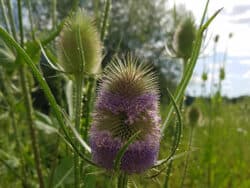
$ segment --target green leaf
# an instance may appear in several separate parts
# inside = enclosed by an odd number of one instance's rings
[[[106,0],[105,3],[105,7],[103,15],[103,18],[101,32],[101,41],[104,41],[105,36],[108,25],[108,21],[111,8],[112,3],[111,0]]]
[[[196,150],[192,150],[190,151],[182,152],[182,153],[175,155],[169,158],[169,157],[165,159],[159,160],[157,162],[152,168],[156,168],[163,165],[163,164],[167,164],[176,159],[177,159],[181,158],[194,151]],[[158,171],[154,174],[146,178],[150,178],[151,179],[156,177],[166,170],[167,167],[168,169],[168,166],[165,166],[165,167]]]
[[[5,69],[10,70],[14,70],[17,66],[16,62],[15,64],[16,59],[16,55],[11,48],[7,45],[6,45],[4,41],[0,39],[0,65],[4,67]]]
[[[56,134],[54,133],[58,134],[59,133],[58,129],[54,128],[55,127],[50,126],[43,122],[38,120],[35,121],[36,128],[43,131],[47,134]]]
[[[60,162],[60,163],[55,170],[54,180],[53,182],[54,186],[52,187],[56,188],[62,186],[66,184],[73,184],[74,180],[73,173],[73,158],[69,157],[64,157]]]
[[[89,153],[91,153],[91,149],[86,142],[82,139],[80,135],[74,127],[69,123],[68,124],[68,125],[71,129],[74,135],[79,142],[85,150]]]
[[[142,131],[138,131],[134,134],[133,134],[118,152],[114,161],[114,168],[117,172],[119,170],[121,161],[122,158],[129,146],[137,137],[140,133]]]
[[[78,132],[75,127],[73,127],[69,118],[67,114],[63,111],[62,112],[64,115],[66,122],[68,126],[72,131],[75,137],[78,141],[84,148],[88,153],[91,153],[91,149],[86,142],[82,139],[80,134]]]
[[[194,149],[192,150],[183,152],[172,156],[169,158],[169,156],[167,161],[166,159],[168,158],[162,159],[157,161],[156,163],[152,168],[158,167],[166,163],[170,163],[169,162],[183,157],[192,152],[196,151],[198,149]]]
[[[49,116],[38,111],[35,111],[36,118],[41,121],[47,124],[52,126],[52,121],[50,117]]]
[[[56,70],[56,71],[65,73],[63,70],[62,66],[61,68],[59,64],[55,65],[57,64],[53,62],[52,63],[46,52],[41,43],[39,42],[40,47],[41,51],[47,62],[50,68],[54,69],[52,70]]]

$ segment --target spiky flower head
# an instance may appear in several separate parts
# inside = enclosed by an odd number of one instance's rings
[[[189,110],[188,111],[188,119],[191,126],[194,126],[198,124],[196,123],[198,123],[201,116],[201,113],[199,109],[195,106],[191,106]]]
[[[222,66],[219,71],[219,77],[221,81],[225,79],[225,70]]]
[[[77,12],[70,16],[66,22],[64,27],[61,33],[60,39],[58,43],[58,50],[59,62],[62,66],[65,71],[72,74],[79,74],[83,68],[83,72],[90,74],[95,74],[100,70],[101,60],[101,51],[102,47],[99,35],[96,28],[95,28],[93,20],[88,16],[84,10],[80,9]]]
[[[214,38],[214,42],[217,43],[219,40],[219,35],[217,34]]]
[[[208,77],[206,72],[204,71],[202,74],[202,79],[204,82],[207,81]]]
[[[159,127],[160,121],[158,105],[159,93],[157,79],[153,71],[151,66],[145,64],[134,58],[130,55],[121,59],[116,57],[112,61],[105,69],[98,92],[97,99],[93,116],[93,122],[90,131],[90,143],[92,150],[93,160],[104,168],[112,170],[113,166],[114,160],[119,149],[127,142],[129,138],[137,132],[140,131],[140,133],[136,140],[129,146],[121,161],[121,170],[130,173],[139,173],[144,171],[154,164],[158,154],[160,138],[160,131]]]
[[[193,17],[190,15],[189,15],[179,24],[174,35],[174,42],[173,46],[175,51],[176,52],[178,57],[182,58],[186,61],[191,57],[192,49],[193,49],[193,45],[196,35],[197,31]]]

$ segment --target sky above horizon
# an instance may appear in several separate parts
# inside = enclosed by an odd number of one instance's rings
[[[230,97],[236,97],[244,95],[250,95],[250,1],[244,0],[235,1],[235,0],[211,0],[208,9],[208,15],[211,16],[214,12],[223,7],[221,12],[212,23],[209,28],[206,41],[210,38],[209,44],[206,48],[201,58],[199,59],[195,68],[194,74],[188,88],[188,94],[195,95],[201,95],[201,75],[204,69],[208,72],[208,82],[206,83],[206,96],[210,93],[212,79],[215,84],[218,83],[219,71],[219,67],[223,62],[225,51],[227,51],[226,64],[225,68],[226,78],[222,83],[222,95]],[[183,3],[187,9],[192,11],[198,24],[200,21],[206,0],[176,0],[170,2],[169,7],[173,6],[174,2],[178,5]],[[214,43],[214,36],[218,34],[219,36],[219,40],[216,49],[216,58],[214,63],[213,49]],[[229,40],[229,33],[233,33],[233,37]],[[213,74],[211,73],[215,70]],[[205,95],[203,92],[202,95]]]

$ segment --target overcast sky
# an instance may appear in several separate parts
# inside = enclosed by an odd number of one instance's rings
[[[223,11],[218,15],[209,28],[208,37],[213,37],[217,34],[220,36],[217,48],[217,53],[215,65],[215,71],[214,78],[216,84],[218,80],[218,69],[223,61],[224,53],[227,47],[228,54],[226,64],[226,78],[223,82],[222,93],[227,96],[234,97],[244,95],[250,95],[250,0],[210,0],[208,12],[210,16],[217,10],[223,7]],[[205,65],[205,67],[208,72],[208,79],[210,82],[212,77],[213,51],[213,41],[212,39],[204,54],[207,54],[206,58],[200,58],[195,69],[195,72],[192,81],[189,86],[188,93],[199,95],[201,92],[201,75]],[[199,22],[206,2],[206,0],[175,0],[175,4],[185,4],[186,8],[192,11],[198,23]],[[230,32],[233,33],[233,37],[229,41],[228,36]],[[210,92],[210,84],[208,81],[207,86],[207,92]],[[171,7],[173,4],[169,3]]]

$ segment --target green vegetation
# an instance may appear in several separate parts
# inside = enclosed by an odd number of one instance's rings
[[[221,97],[222,81],[226,78],[225,61],[220,67],[220,82],[216,92],[211,92],[210,98],[197,98],[191,106],[184,105],[184,95],[193,73],[204,39],[204,35],[210,24],[220,12],[220,9],[209,18],[207,12],[209,0],[204,8],[204,12],[198,26],[191,13],[178,6],[168,11],[163,0],[114,1],[108,0],[91,0],[85,1],[73,0],[52,1],[44,0],[37,1],[25,0],[0,0],[1,11],[0,44],[0,187],[46,188],[81,187],[89,188],[102,187],[106,188],[113,187],[123,188],[128,187],[223,187],[250,187],[250,172],[249,168],[250,144],[249,130],[250,97],[232,100]],[[98,118],[95,108],[108,115],[115,125],[123,126],[119,131],[137,123],[138,129],[134,134],[129,128],[128,135],[120,143],[115,154],[111,170],[107,170],[94,160],[93,144],[90,143],[91,131],[95,134],[92,138],[100,138],[95,147],[103,146],[109,151],[114,152],[101,136],[95,137],[101,129],[92,131],[93,117]],[[150,130],[156,131],[158,138],[147,143],[154,145],[153,157],[157,155],[160,140],[161,140],[158,161],[152,160],[147,170],[141,174],[130,174],[122,168],[125,156],[134,143],[139,145],[147,139],[140,136],[145,121],[149,121]],[[116,66],[111,66],[105,75],[103,71],[107,64],[111,62],[112,57],[125,55],[129,52],[128,57],[138,56],[138,64],[142,58],[148,63],[148,68],[143,73],[132,71],[131,66],[122,61]],[[114,93],[100,93],[100,78],[112,80],[110,74],[117,78],[118,88],[127,89],[126,92],[119,92],[119,103],[112,103]],[[152,83],[158,84],[156,77],[159,77],[160,95],[161,124],[158,115],[158,91],[150,95]],[[97,92],[103,95],[102,108],[95,106]],[[139,154],[151,153],[146,146],[136,148]],[[143,100],[151,101],[147,112],[143,107]],[[112,111],[114,107],[120,108],[127,99],[125,110]],[[209,74],[204,71],[202,88],[206,83]],[[113,134],[111,140],[118,141],[121,134]],[[145,92],[129,92],[130,86],[135,91],[145,88]],[[129,66],[126,71],[126,76],[117,74],[124,72],[125,66]],[[137,99],[140,93],[144,94],[141,98]],[[82,7],[86,9],[81,11],[77,7]],[[217,40],[213,50],[216,52]],[[143,157],[147,161],[149,154]],[[141,84],[135,84],[136,79]],[[135,105],[130,103],[135,99]]]

